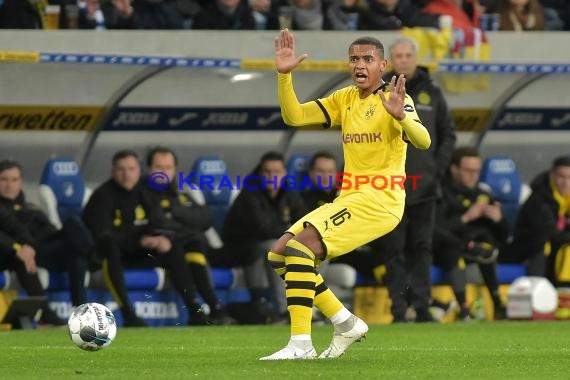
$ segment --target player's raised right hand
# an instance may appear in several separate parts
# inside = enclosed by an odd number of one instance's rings
[[[303,54],[299,57],[295,57],[294,44],[294,35],[286,28],[281,31],[279,36],[275,38],[275,60],[277,71],[283,74],[290,73],[300,63],[307,58],[308,54]]]

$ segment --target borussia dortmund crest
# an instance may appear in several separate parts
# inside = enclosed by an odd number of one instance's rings
[[[368,120],[374,115],[375,111],[376,105],[370,105],[368,109],[366,111],[364,116],[366,120]]]
[[[418,96],[418,102],[423,105],[427,105],[431,104],[431,99],[430,95],[426,92],[425,91],[421,91]]]

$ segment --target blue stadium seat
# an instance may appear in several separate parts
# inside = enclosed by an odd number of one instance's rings
[[[488,188],[491,193],[502,205],[503,214],[512,227],[514,225],[517,213],[524,196],[524,187],[514,160],[508,157],[498,157],[489,157],[484,161],[481,173],[480,182],[484,188]]]
[[[192,170],[195,174],[192,178],[192,182],[198,190],[189,190],[191,197],[199,203],[204,204],[210,207],[214,214],[214,228],[220,235],[223,228],[223,223],[231,205],[237,196],[236,184],[230,180],[229,174],[225,161],[218,157],[200,157],[194,163]]]
[[[86,186],[78,165],[73,159],[67,158],[57,158],[48,160],[44,168],[39,187],[39,198],[41,206],[46,213],[49,219],[57,228],[61,228],[63,222],[72,215],[80,216],[84,205],[86,204],[91,192]]]
[[[211,273],[212,271],[212,278],[214,285],[214,289],[229,289],[233,286],[234,282],[234,274],[232,270],[228,270],[225,268],[212,268]]]
[[[307,154],[293,154],[288,160],[286,166],[287,172],[289,176],[295,177],[295,181],[297,185],[294,187],[300,190],[304,190],[300,186],[304,178],[308,175],[309,165],[312,156]]]
[[[437,285],[446,284],[446,281],[444,272],[442,268],[438,266],[432,264],[431,269],[431,281],[432,285]]]
[[[4,271],[0,272],[0,290],[3,290],[8,288],[10,278],[10,274],[9,271]]]

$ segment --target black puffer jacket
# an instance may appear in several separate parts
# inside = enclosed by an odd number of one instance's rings
[[[40,209],[36,205],[26,202],[25,194],[21,191],[14,201],[6,198],[0,197],[0,205],[5,207],[10,210],[17,220],[30,234],[34,240],[34,244],[40,244],[45,241],[50,239],[57,232],[57,228],[50,222],[46,214]]]
[[[104,236],[112,236],[136,249],[140,247],[140,238],[144,235],[163,234],[171,231],[166,231],[166,221],[160,205],[154,203],[148,190],[139,184],[129,191],[118,185],[114,180],[110,179],[97,188],[89,200],[83,212],[83,220],[96,241]]]
[[[461,220],[462,215],[476,202],[485,202],[489,204],[495,202],[490,194],[479,188],[470,189],[456,185],[450,178],[446,178],[443,182],[443,197],[437,209],[437,224],[451,232],[466,242],[473,240],[488,242],[496,246],[501,247],[505,245],[509,235],[509,227],[508,223],[504,217],[497,223],[490,219],[482,217],[465,224]]]
[[[546,242],[551,242],[553,246],[559,246],[570,241],[570,215],[565,215],[566,221],[565,228],[561,229],[557,227],[559,219],[559,205],[555,199],[550,185],[548,172],[539,174],[532,182],[531,187],[533,192],[521,208],[518,215],[514,231],[512,248],[519,256],[523,260],[538,254],[543,254],[544,248]]]
[[[3,206],[0,206],[0,255],[14,255],[16,252],[16,244],[22,245],[26,244],[30,245],[34,245],[34,240],[29,232],[16,218],[12,212],[7,208]]]

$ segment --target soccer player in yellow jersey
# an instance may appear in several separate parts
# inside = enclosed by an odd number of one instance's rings
[[[336,91],[326,98],[300,104],[294,91],[291,73],[308,55],[295,56],[293,35],[285,28],[275,40],[275,60],[278,73],[278,94],[282,115],[286,124],[298,127],[319,124],[325,127],[341,127],[345,166],[341,194],[331,203],[326,204],[311,212],[294,224],[277,242],[268,254],[268,259],[278,274],[285,279],[287,303],[291,319],[291,337],[287,346],[262,360],[312,359],[317,356],[311,340],[311,321],[313,304],[329,319],[335,328],[331,344],[321,353],[320,358],[334,358],[342,355],[351,344],[362,339],[368,330],[366,323],[351,313],[326,286],[315,268],[320,261],[347,253],[393,230],[402,217],[405,200],[404,188],[406,147],[408,142],[421,149],[428,149],[431,142],[429,134],[419,120],[410,97],[405,94],[405,76],[393,77],[390,83],[383,83],[382,74],[387,64],[382,43],[375,38],[365,37],[355,40],[349,47],[349,64],[354,85]]]

